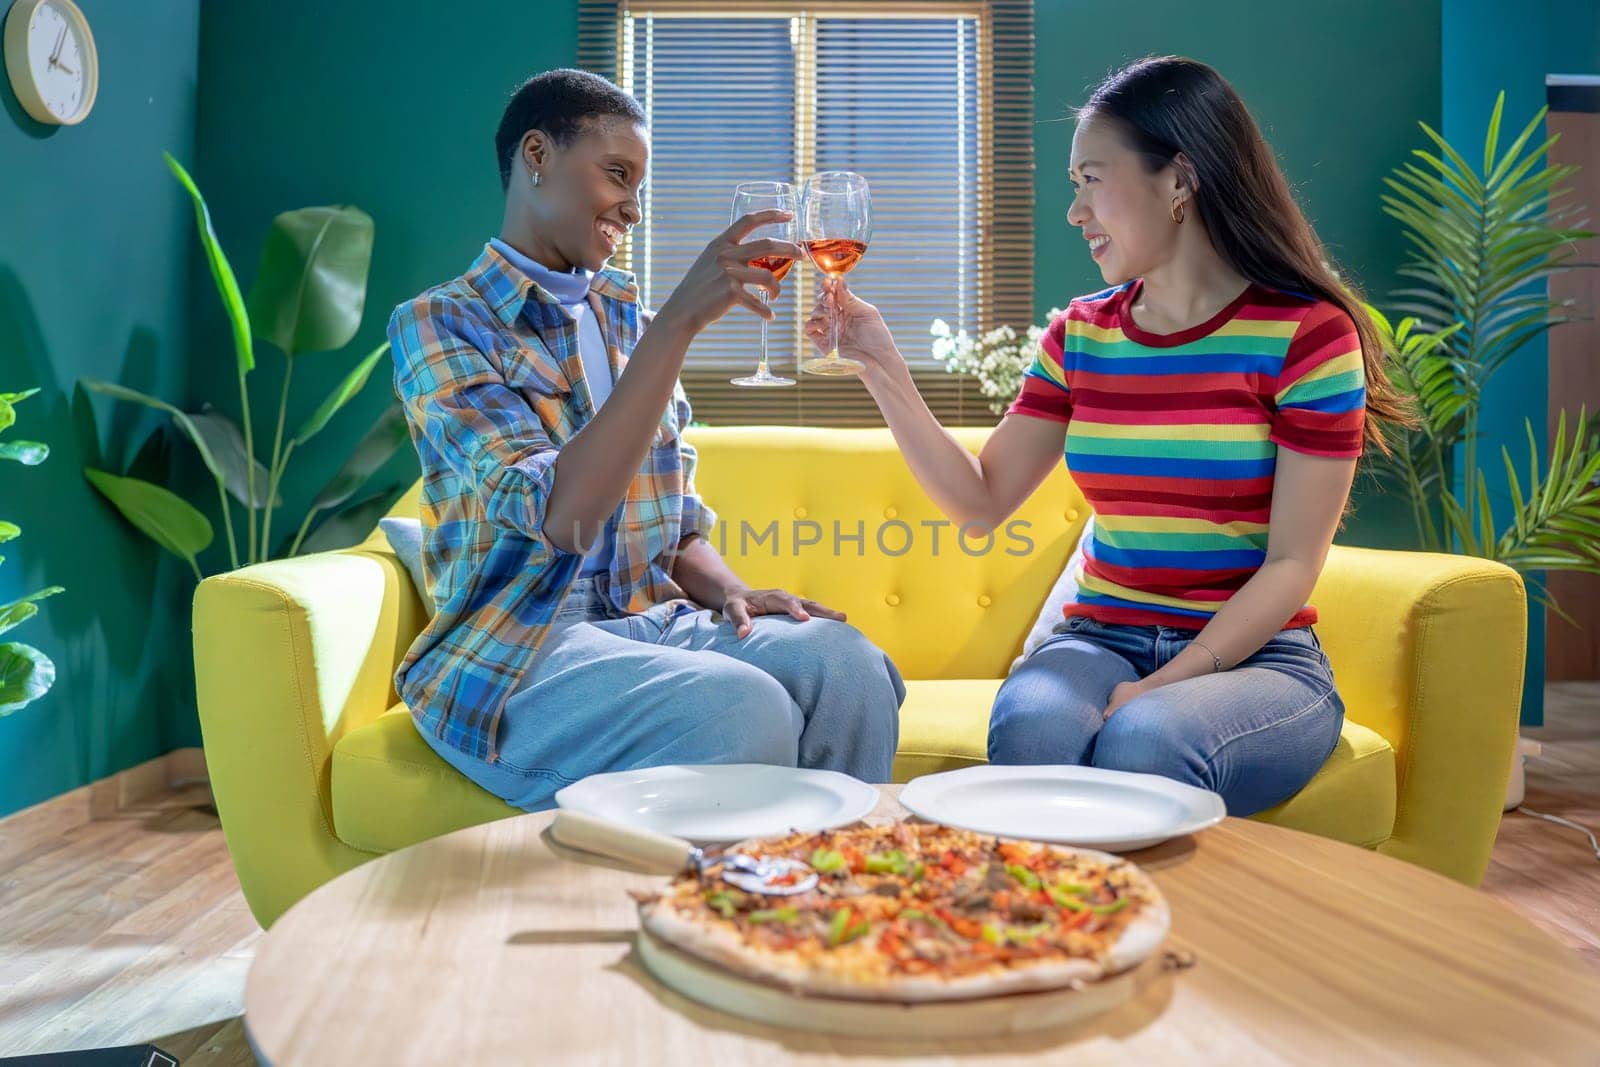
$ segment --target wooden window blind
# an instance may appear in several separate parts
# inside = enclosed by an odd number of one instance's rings
[[[646,306],[660,306],[707,241],[728,224],[733,188],[744,180],[788,180],[799,188],[807,175],[824,170],[858,170],[871,184],[875,231],[866,256],[850,276],[853,289],[882,310],[934,412],[949,425],[994,422],[973,382],[947,372],[932,356],[929,324],[935,317],[972,334],[1007,324],[1023,329],[1033,315],[1032,0],[971,0],[967,2],[731,2],[727,0],[580,0],[579,65],[610,78],[637,97],[649,116],[654,141],[643,199],[644,217],[614,261],[637,274]],[[682,376],[698,421],[712,424],[881,425],[881,417],[859,382],[795,374],[796,358],[809,347],[800,331],[816,290],[817,272],[803,259],[789,275],[768,337],[775,372],[800,379],[793,389],[744,389],[727,381],[755,368],[760,326],[738,308],[695,340]]]

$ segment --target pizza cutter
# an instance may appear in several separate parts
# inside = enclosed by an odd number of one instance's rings
[[[549,831],[554,839],[564,846],[631,863],[652,873],[677,874],[689,869],[703,880],[712,867],[720,866],[722,879],[736,888],[761,895],[784,896],[807,892],[816,886],[820,876],[808,865],[792,858],[731,853],[709,856],[689,841],[568,809],[559,809]]]

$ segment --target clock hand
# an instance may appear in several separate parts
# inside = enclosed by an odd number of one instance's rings
[[[67,33],[67,27],[63,26],[58,35],[58,39],[49,58],[49,66],[55,66],[56,65],[64,44]]]
[[[57,62],[55,65],[71,76],[76,76],[78,72],[68,66],[63,62]]]

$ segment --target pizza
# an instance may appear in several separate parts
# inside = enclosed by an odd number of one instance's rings
[[[798,859],[820,874],[816,886],[799,895],[779,896],[746,892],[724,881],[715,860],[703,872],[681,874],[662,892],[638,896],[642,927],[651,937],[738,975],[802,994],[901,1002],[965,999],[1075,986],[1127,970],[1157,951],[1171,925],[1165,900],[1148,876],[1130,862],[1103,853],[1004,840],[935,824],[895,823],[789,836],[736,846],[731,852]]]

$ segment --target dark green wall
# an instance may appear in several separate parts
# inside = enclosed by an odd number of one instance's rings
[[[532,73],[576,63],[576,5],[570,1],[506,4],[471,13],[422,0],[360,0],[318,5],[232,0],[204,6],[201,28],[201,96],[198,104],[196,177],[210,204],[217,230],[246,288],[273,216],[282,210],[322,203],[354,204],[374,216],[376,236],[366,318],[347,355],[309,355],[296,361],[291,421],[309,412],[357,356],[383,340],[387,319],[395,304],[463,271],[487,239],[499,231],[503,199],[493,149],[494,131],[510,91]],[[392,368],[384,364],[363,392],[291,467],[285,491],[286,511],[298,522],[308,499],[338,467],[392,393]],[[193,291],[198,387],[227,411],[238,412],[225,325],[208,276],[196,276]],[[250,380],[257,427],[276,416],[283,360],[277,351],[264,346]],[[407,447],[372,484],[406,483],[417,477],[416,455]]]
[[[1379,207],[1381,180],[1418,142],[1417,120],[1437,126],[1440,109],[1439,0],[1342,0],[1338,3],[1267,3],[1260,0],[1152,0],[1133,6],[1062,0],[1037,0],[1035,84],[1037,195],[1035,303],[1037,314],[1104,286],[1076,229],[1065,222],[1071,192],[1065,178],[1073,130],[1069,109],[1084,102],[1097,81],[1119,65],[1148,54],[1178,53],[1209,63],[1230,80],[1250,107],[1306,211],[1344,274],[1376,297],[1391,288],[1403,255],[1401,238]],[[1340,541],[1384,547],[1414,547],[1409,515],[1399,501],[1363,474],[1355,495],[1355,511]]]
[[[44,127],[23,113],[7,83],[0,86],[0,324],[0,392],[39,386],[43,392],[18,407],[19,421],[7,438],[45,440],[54,452],[39,468],[0,463],[0,516],[20,524],[25,535],[5,547],[0,576],[0,603],[49,583],[65,585],[68,592],[44,602],[39,616],[5,637],[35,644],[55,660],[60,680],[46,698],[0,721],[0,816],[177,747],[198,743],[188,652],[187,600],[192,581],[175,562],[136,535],[94,494],[79,471],[86,462],[120,471],[158,419],[97,401],[98,425],[72,386],[81,377],[106,377],[177,400],[185,394],[187,326],[183,300],[189,268],[192,217],[160,158],[165,148],[187,155],[193,142],[199,0],[79,0],[97,37],[102,82],[95,110],[78,128]]]

